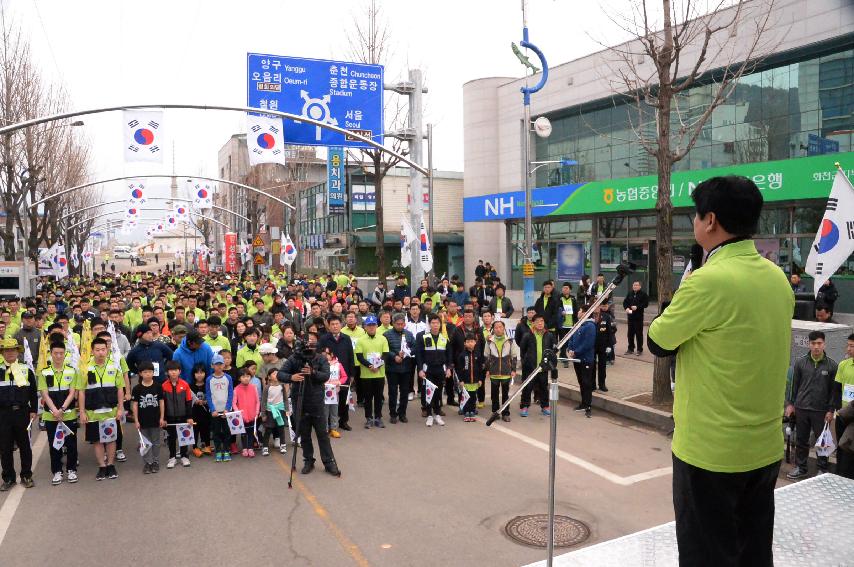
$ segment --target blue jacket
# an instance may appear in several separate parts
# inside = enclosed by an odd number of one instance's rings
[[[470,298],[466,290],[462,288],[462,290],[450,294],[450,299],[454,300],[457,304],[461,307],[469,303],[470,303]]]
[[[154,378],[156,383],[161,384],[166,380],[166,372],[165,368],[166,362],[172,359],[173,355],[172,350],[162,342],[156,341],[148,343],[138,341],[136,345],[127,354],[126,361],[128,365],[128,369],[131,374],[138,374],[138,365],[143,362],[152,362],[159,366],[158,371]]]
[[[192,369],[195,365],[199,363],[203,364],[208,374],[212,373],[212,367],[211,363],[213,355],[213,351],[209,345],[203,342],[196,351],[191,351],[186,344],[186,338],[184,338],[179,346],[172,355],[172,359],[181,363],[181,377],[189,383],[193,380]]]
[[[224,374],[224,377],[227,378],[226,382],[228,390],[227,393],[227,399],[225,407],[225,411],[230,412],[233,408],[233,380],[228,374]],[[205,395],[210,411],[213,411],[213,398],[211,388],[211,379],[215,377],[211,374],[206,378],[205,385]]]
[[[594,351],[596,335],[596,324],[588,318],[581,326],[570,338],[568,342],[568,350],[574,351],[575,357],[583,363],[592,364],[594,357]]]

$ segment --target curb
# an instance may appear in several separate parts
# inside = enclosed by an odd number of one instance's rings
[[[592,406],[616,415],[622,416],[655,428],[667,431],[671,430],[673,426],[673,419],[671,413],[616,398],[601,395],[594,392]],[[561,397],[579,403],[581,399],[579,387],[559,382],[560,392]]]

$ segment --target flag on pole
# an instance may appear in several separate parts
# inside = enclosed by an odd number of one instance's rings
[[[193,426],[186,423],[176,424],[176,432],[178,440],[178,447],[193,446],[195,443],[194,431]]]
[[[118,426],[115,418],[110,418],[99,422],[99,439],[101,443],[106,443],[115,442],[117,439]]]
[[[64,246],[58,242],[50,249],[54,251],[51,257],[51,264],[58,280],[69,276],[68,268],[68,263]]]
[[[187,223],[189,222],[189,212],[187,206],[182,204],[174,204],[174,215],[177,221]]]
[[[24,361],[26,365],[29,369],[35,373],[34,361],[30,347],[28,339],[24,336],[24,351],[23,355]]]
[[[111,338],[111,355],[112,361],[117,368],[121,369],[121,362],[122,356],[118,344],[116,332],[116,328],[112,320],[108,321],[107,330]]]
[[[432,403],[431,402],[437,386],[428,379],[425,378],[425,399],[428,404]]]
[[[412,246],[416,243],[417,237],[411,225],[404,215],[401,221],[401,236],[400,240],[401,250],[401,258],[400,263],[402,267],[406,268],[411,265],[411,260]]]
[[[820,288],[839,268],[854,251],[854,187],[837,163],[838,170],[835,177],[827,203],[825,212],[808,257],[805,271],[814,277],[814,291],[817,296]]]
[[[285,160],[283,130],[283,123],[281,118],[251,115],[247,115],[247,142],[249,153],[250,166],[265,163],[278,163],[285,166]]]
[[[420,257],[423,268],[425,272],[430,272],[433,268],[433,258],[426,228],[423,219],[420,224]]]
[[[72,264],[76,269],[79,265],[79,259],[77,249],[76,247],[72,247],[69,256]]]
[[[213,187],[211,183],[202,181],[193,182],[193,180],[189,180],[192,185],[189,192],[193,197],[193,207],[199,210],[208,210],[212,208]]]
[[[139,450],[140,456],[144,456],[153,446],[153,443],[140,432],[138,432],[139,436]]]
[[[57,426],[52,444],[53,448],[58,451],[64,446],[65,440],[67,436],[73,434],[72,430],[61,421],[57,422]]]
[[[245,427],[243,421],[242,415],[242,411],[225,412],[226,418],[229,428],[231,434],[234,435],[241,434],[245,433]]]
[[[73,368],[78,368],[78,364],[81,358],[80,351],[74,337],[73,329],[69,326],[66,337],[66,343],[68,346],[68,350],[70,354],[70,358],[69,362]]]
[[[244,264],[250,261],[251,257],[251,247],[249,244],[241,245],[241,263]]]
[[[459,406],[461,408],[465,407],[466,404],[469,400],[471,396],[464,386],[461,388]]]
[[[126,161],[162,162],[161,140],[163,139],[163,111],[126,110],[123,113],[125,150],[124,155]]]
[[[353,388],[349,386],[348,390],[347,401],[349,411],[356,412],[356,401],[355,396],[353,392]]]
[[[297,250],[289,235],[283,235],[281,239],[281,245],[280,262],[289,266],[293,264],[297,256]]]
[[[129,205],[140,205],[146,203],[145,192],[145,188],[142,182],[138,181],[133,181],[128,183],[129,195]]]

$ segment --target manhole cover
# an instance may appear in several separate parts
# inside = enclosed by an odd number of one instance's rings
[[[505,532],[510,538],[519,543],[533,547],[546,548],[548,537],[548,516],[544,514],[516,516],[505,525]],[[586,541],[590,535],[590,530],[583,522],[567,516],[555,515],[555,547],[570,547]]]

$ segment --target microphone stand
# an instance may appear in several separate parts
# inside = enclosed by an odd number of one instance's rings
[[[583,315],[553,349],[547,349],[543,354],[543,360],[499,409],[493,413],[486,422],[486,426],[491,426],[521,393],[541,372],[551,371],[549,390],[549,398],[551,410],[550,421],[548,508],[547,566],[552,567],[554,554],[555,502],[556,442],[557,428],[557,406],[559,399],[559,388],[556,371],[559,351],[591,315],[613,292],[626,276],[634,272],[636,266],[631,263],[622,263],[617,268],[617,274],[600,295],[589,307]],[[563,360],[577,362],[577,359],[561,359]]]

